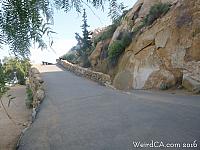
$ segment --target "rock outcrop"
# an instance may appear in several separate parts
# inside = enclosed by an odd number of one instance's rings
[[[192,61],[188,62],[185,66],[185,70],[183,72],[183,79],[182,83],[183,87],[184,87],[190,91],[196,93],[200,93],[200,61],[196,62],[195,61]]]
[[[111,80],[113,85],[118,89],[124,90],[135,89],[150,89],[154,88],[161,89],[167,89],[173,87],[184,87],[190,91],[197,93],[200,93],[200,10],[200,0],[138,0],[133,7],[127,13],[122,15],[122,20],[116,22],[104,29],[95,31],[92,38],[93,44],[96,46],[94,51],[91,54],[88,59],[91,65],[91,69],[85,69],[75,65],[64,62],[59,62],[67,69],[77,74],[102,83]],[[104,80],[104,76],[110,77]]]
[[[90,63],[91,61],[92,68],[97,69],[98,66],[97,66],[101,61],[102,60],[103,60],[105,56],[106,58],[107,53],[106,55],[106,51],[110,42],[110,39],[106,39],[108,40],[98,42],[95,48],[95,49],[89,57]]]
[[[178,1],[170,0],[139,0],[127,14],[125,18],[115,32],[111,41],[114,41],[119,35],[119,33],[126,31],[133,31],[140,24],[142,19],[148,14],[150,7],[159,2],[167,2],[171,3],[170,11],[165,15],[158,19],[150,26],[143,28],[141,32],[137,34],[130,45],[126,48],[125,52],[118,63],[118,69],[114,79],[114,83],[119,89],[125,89],[129,88],[138,89],[161,88],[163,84],[168,86],[166,87],[172,87],[183,82],[183,86],[193,91],[198,91],[200,83],[199,77],[200,59],[200,0],[176,0]],[[128,76],[129,83],[126,78],[123,83],[124,76]],[[123,85],[127,82],[127,86]],[[122,83],[120,84],[116,84],[115,83]]]

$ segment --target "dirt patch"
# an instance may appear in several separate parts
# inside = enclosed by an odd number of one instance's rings
[[[7,93],[4,97],[3,95],[2,101],[6,111],[3,108],[2,104],[0,102],[0,138],[1,136],[0,145],[0,150],[11,150],[15,149],[16,144],[20,135],[22,130],[27,127],[28,124],[31,118],[31,110],[27,109],[25,104],[26,94],[26,87],[24,86],[14,86],[16,87],[11,87],[11,88],[8,92],[9,95],[10,93],[13,97],[17,97],[10,102],[10,106],[8,108],[8,100]],[[10,119],[6,113],[8,113],[11,118],[12,119]]]

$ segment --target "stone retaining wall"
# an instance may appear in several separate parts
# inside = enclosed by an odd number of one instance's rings
[[[27,127],[24,129],[22,131],[20,135],[16,145],[16,149],[18,149],[20,145],[20,142],[25,133],[31,126],[31,125],[34,121],[36,117],[37,113],[39,109],[39,107],[45,96],[44,83],[44,82],[40,76],[40,73],[38,69],[34,67],[32,67],[29,71],[29,75],[26,86],[32,90],[33,98],[32,107],[33,105],[32,112],[32,118],[31,122],[29,122]]]
[[[102,72],[96,72],[89,69],[85,68],[79,66],[68,62],[69,61],[63,60],[57,60],[57,63],[64,67],[66,69],[76,74],[77,75],[84,77],[85,77],[92,80],[104,85],[110,85],[111,83],[111,79],[109,75],[101,73]]]
[[[33,104],[33,109],[36,109],[43,100],[45,96],[44,86],[44,82],[40,76],[40,73],[37,68],[34,67],[30,69],[29,72],[29,81],[28,85],[31,89],[33,94],[33,101],[32,106]]]

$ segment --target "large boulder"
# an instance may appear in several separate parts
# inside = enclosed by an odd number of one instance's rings
[[[90,62],[93,68],[94,67],[97,65],[97,61],[100,56],[103,46],[103,42],[101,41],[102,42],[98,42],[95,49],[89,57]]]
[[[187,76],[184,76],[182,84],[184,88],[185,88],[189,91],[195,93],[200,93],[200,82],[196,80],[191,77]]]
[[[154,52],[156,48],[155,46],[149,46],[139,53],[137,54],[134,53],[134,51],[127,51],[119,62],[118,69],[119,67],[117,75],[118,75],[118,73],[122,72],[125,70],[129,70],[133,75],[133,77],[132,88],[137,89],[143,89],[147,80],[151,76],[153,72],[160,70],[160,66],[162,65],[162,61],[159,59],[158,55],[154,54]],[[114,79],[117,80],[118,78]],[[136,51],[137,53],[137,50]]]
[[[115,78],[113,82],[114,87],[118,88],[116,89],[125,90],[130,90],[132,87],[133,78],[133,74],[129,71],[124,71],[119,73],[118,73]]]
[[[188,90],[189,91],[196,93],[200,93],[200,61],[196,62],[197,61],[191,61],[189,62],[184,65],[183,78],[182,84],[184,88]]]
[[[162,70],[155,71],[150,75],[148,79],[145,83],[145,84],[144,88],[147,89],[156,88],[158,89],[169,88],[174,85],[175,85],[176,81],[175,77],[174,77],[173,73],[167,70],[161,69]]]
[[[96,67],[97,64],[103,59],[105,59],[100,57],[102,57],[102,53],[106,52],[104,51],[107,50],[108,46],[110,42],[110,39],[109,39],[102,41],[98,42],[95,49],[89,57],[89,60],[93,68]]]

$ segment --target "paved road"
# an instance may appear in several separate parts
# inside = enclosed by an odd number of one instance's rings
[[[134,148],[133,141],[148,143],[152,140],[165,143],[192,143],[197,139],[198,149],[200,149],[200,96],[178,96],[167,94],[156,93],[140,91],[136,91],[129,93],[124,93],[104,87],[86,79],[78,77],[71,73],[60,69],[56,66],[46,66],[42,68],[42,75],[46,83],[47,96],[41,106],[41,109],[36,120],[31,127],[26,133],[21,142],[20,150],[129,150],[140,149],[138,148]],[[181,148],[175,148],[176,150],[183,149],[181,144]],[[142,148],[148,150],[153,148]],[[169,150],[172,148],[163,148]],[[187,148],[189,150],[196,148]]]

